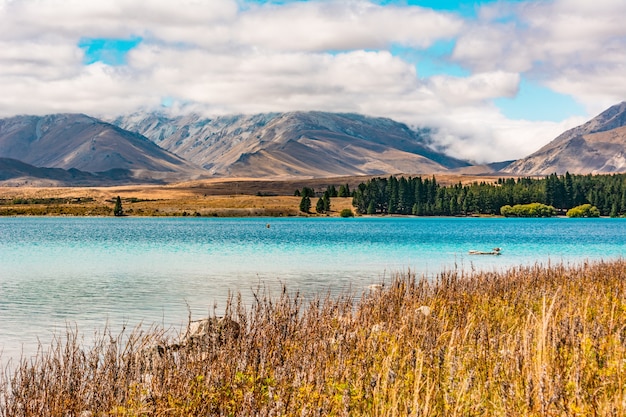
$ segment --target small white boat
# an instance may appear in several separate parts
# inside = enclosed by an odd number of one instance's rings
[[[473,250],[469,250],[469,254],[472,255],[501,255],[501,248],[497,248],[499,247],[495,248],[491,251],[485,251]]]

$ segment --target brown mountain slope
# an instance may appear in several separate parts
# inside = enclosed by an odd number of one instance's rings
[[[588,122],[564,133],[536,152],[525,158],[516,161],[502,170],[507,173],[523,175],[546,175],[554,173],[561,174],[568,172],[577,174],[626,172],[626,102],[623,102],[608,109]]]
[[[158,147],[151,141],[141,135],[123,130],[118,127],[91,117],[79,114],[58,114],[40,117],[36,116],[18,116],[0,120],[0,157],[15,159],[37,167],[72,169],[90,172],[100,172],[114,170],[128,170],[138,177],[165,177],[169,175],[175,176],[184,173],[187,177],[198,169],[181,158]]]
[[[157,114],[137,114],[118,118],[114,123],[121,127],[147,136],[160,146],[220,176],[275,177],[322,177],[352,175],[373,175],[402,172],[421,173],[445,172],[449,169],[469,165],[465,162],[448,157],[429,148],[426,134],[415,132],[403,124],[384,118],[374,118],[352,114],[341,114],[318,112],[293,112],[289,113],[222,117],[208,119],[193,115],[171,118]]]

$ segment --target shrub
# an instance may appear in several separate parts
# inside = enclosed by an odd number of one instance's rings
[[[353,217],[354,217],[354,214],[352,210],[348,208],[344,209],[343,208],[340,212],[340,216],[344,218]]]
[[[593,206],[590,204],[584,204],[575,207],[567,211],[566,216],[574,218],[600,217],[600,212],[597,207]]]
[[[554,207],[539,203],[533,203],[529,204],[521,205],[516,205],[512,206],[508,205],[503,206],[500,210],[502,215],[506,217],[552,217],[556,215],[556,210]]]

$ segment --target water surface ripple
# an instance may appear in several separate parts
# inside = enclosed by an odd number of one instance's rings
[[[445,268],[484,269],[493,270],[521,264],[546,263],[576,263],[587,260],[620,258],[626,253],[626,219],[608,219],[398,218],[262,218],[221,219],[197,218],[55,218],[21,217],[0,219],[0,347],[3,359],[19,357],[20,352],[32,353],[39,339],[45,344],[68,324],[75,325],[86,335],[108,324],[114,330],[126,325],[132,327],[140,323],[179,328],[186,321],[189,309],[195,318],[223,309],[229,293],[241,292],[245,301],[260,284],[274,290],[284,284],[291,290],[299,290],[309,296],[347,291],[359,294],[369,285],[387,279],[394,273],[410,269],[420,274],[432,275]],[[469,249],[488,250],[501,246],[502,256],[468,256]]]

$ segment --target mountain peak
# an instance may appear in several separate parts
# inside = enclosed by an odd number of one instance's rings
[[[581,174],[626,172],[626,100],[616,105],[612,106],[589,121],[565,132],[543,147],[536,152],[507,166],[503,171],[509,173],[523,175],[546,175],[554,173],[561,174],[567,172]]]
[[[595,133],[615,129],[626,125],[626,100],[616,105],[612,106],[585,124],[589,129],[588,133]]]
[[[178,157],[160,148],[146,138],[138,134],[126,131],[114,125],[84,114],[52,114],[44,116],[18,116],[0,120],[0,157],[14,159],[38,167],[69,169],[76,169],[88,172],[100,172],[118,169],[133,171],[173,172],[183,169],[192,170],[192,166]]]

